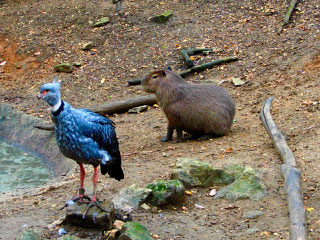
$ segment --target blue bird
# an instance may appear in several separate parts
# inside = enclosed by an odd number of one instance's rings
[[[118,141],[116,136],[115,127],[115,123],[109,119],[100,115],[85,109],[78,109],[74,108],[68,103],[61,100],[60,89],[60,80],[58,83],[56,76],[53,82],[44,84],[40,88],[40,94],[37,98],[44,100],[49,104],[51,112],[51,117],[55,127],[54,133],[57,144],[63,155],[77,162],[80,168],[80,179],[79,196],[73,199],[73,201],[88,202],[89,204],[83,216],[86,214],[89,208],[95,205],[104,210],[98,203],[96,195],[96,188],[99,174],[97,169],[100,165],[101,174],[105,175],[107,173],[113,178],[119,181],[125,177],[121,167],[121,158]],[[82,164],[89,164],[94,166],[94,173],[92,178],[94,194],[92,200],[84,194],[84,187],[85,171]]]

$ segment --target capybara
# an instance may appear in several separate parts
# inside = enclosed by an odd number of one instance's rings
[[[189,133],[200,140],[207,139],[213,136],[222,136],[228,133],[232,125],[235,112],[235,104],[232,98],[224,88],[213,84],[192,84],[187,82],[179,75],[169,69],[156,71],[149,74],[143,79],[142,83],[146,92],[151,93],[155,93],[156,97],[168,120],[167,135],[161,141],[167,141],[172,140],[173,131],[176,129],[178,142],[182,140],[182,131]]]

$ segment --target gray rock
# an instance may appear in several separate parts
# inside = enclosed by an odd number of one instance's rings
[[[104,17],[100,19],[92,26],[95,27],[99,27],[104,25],[110,22],[109,18],[108,17]]]
[[[245,213],[244,212],[243,218],[250,219],[254,219],[264,214],[262,213],[264,212],[257,210],[252,210],[250,211],[249,211]]]
[[[41,238],[41,234],[42,234],[40,230],[38,229],[26,229],[28,230],[24,230],[21,234],[20,233],[16,239],[17,240],[40,240]]]
[[[138,209],[140,205],[146,201],[151,194],[152,190],[140,188],[135,185],[131,185],[131,186],[124,188],[120,191],[119,195],[115,197],[112,201],[115,207],[115,209],[130,213],[134,210]]]
[[[171,10],[167,11],[161,14],[157,15],[150,19],[153,21],[157,23],[164,23],[169,20],[169,19],[173,14],[174,13]]]
[[[181,182],[177,180],[159,180],[155,182],[150,184],[145,188],[152,190],[152,194],[150,199],[149,201],[152,205],[157,206],[161,206],[169,204],[177,204],[182,203],[185,199],[185,188]]]
[[[126,222],[123,226],[121,231],[121,235],[119,236],[119,240],[154,240],[154,239],[147,230],[144,226],[136,222]]]
[[[56,71],[57,72],[62,72],[69,73],[73,71],[73,67],[68,63],[60,63],[62,64],[58,64],[54,66],[54,68]]]
[[[148,109],[148,105],[141,105],[143,106],[139,106],[128,110],[128,113],[139,113],[147,110]]]
[[[112,224],[115,219],[115,211],[113,203],[110,201],[104,201],[99,204],[107,211],[104,211],[99,208],[95,206],[91,207],[83,219],[83,214],[88,204],[84,203],[77,202],[74,204],[67,206],[67,210],[65,218],[63,222],[64,224],[67,223],[73,224],[81,227],[90,228],[100,229],[106,231],[112,229]]]
[[[215,199],[220,198],[225,198],[229,200],[235,200],[249,198],[253,200],[257,200],[262,198],[265,197],[266,193],[266,189],[263,183],[260,182],[260,178],[256,175],[256,173],[251,167],[247,166],[245,166],[242,173],[240,172],[235,172],[236,178],[235,176],[236,180],[233,183],[219,190],[215,196]]]
[[[186,188],[199,187],[210,187],[218,185],[224,185],[232,183],[235,178],[222,169],[217,169],[213,167],[208,164],[195,159],[182,158],[177,160],[175,167],[173,168],[171,178],[179,180],[183,183]]]

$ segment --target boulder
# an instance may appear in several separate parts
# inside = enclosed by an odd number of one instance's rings
[[[83,218],[83,214],[87,207],[88,203],[83,203],[78,202],[68,205],[66,215],[63,222],[64,224],[67,223],[73,224],[82,227],[99,229],[107,231],[112,229],[112,225],[115,219],[115,211],[113,203],[110,201],[104,201],[99,204],[105,209],[105,211],[101,209],[96,206],[91,207],[86,214],[85,218]]]
[[[161,14],[157,15],[150,19],[153,21],[157,23],[164,23],[169,20],[169,19],[173,14],[174,13],[171,10],[167,11]]]
[[[119,240],[154,240],[154,239],[147,230],[144,226],[136,222],[128,222],[123,225],[120,236],[119,235]]]
[[[138,209],[141,204],[143,204],[150,196],[152,191],[153,190],[140,188],[135,185],[131,185],[131,186],[124,188],[120,191],[119,195],[115,197],[112,201],[116,210],[121,210],[122,212],[126,212],[130,213],[134,210]]]
[[[151,197],[149,201],[152,205],[157,206],[161,206],[169,204],[177,204],[182,203],[185,199],[185,188],[181,182],[177,180],[159,180],[155,182],[150,184],[145,188],[153,190],[152,191]]]
[[[231,183],[234,181],[234,177],[222,169],[218,169],[213,167],[208,164],[195,159],[182,158],[177,160],[175,167],[173,168],[171,178],[179,180],[183,183],[186,188],[201,187],[210,187],[220,185],[226,185]]]
[[[242,172],[235,170],[236,168],[241,169],[241,167],[234,167],[234,175],[236,180],[231,184],[219,190],[215,196],[215,198],[225,198],[229,200],[235,200],[248,198],[254,200],[258,200],[262,198],[266,195],[266,189],[263,183],[261,183],[260,178],[257,176],[255,171],[249,166],[245,166]]]
[[[72,64],[71,66],[69,63],[62,63],[60,64],[56,64],[54,67],[54,68],[56,72],[60,72],[71,73],[73,70]]]

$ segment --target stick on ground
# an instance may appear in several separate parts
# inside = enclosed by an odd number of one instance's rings
[[[125,100],[107,103],[95,107],[87,108],[90,110],[99,114],[104,115],[108,114],[109,115],[111,114],[124,112],[132,108],[143,105],[152,105],[157,103],[156,97],[153,95],[145,95],[147,96],[143,96],[134,98],[130,98]],[[49,125],[35,125],[34,127],[42,130],[53,131],[55,127],[51,124],[47,124]]]
[[[298,1],[299,0],[291,0],[290,4],[289,5],[286,13],[284,17],[284,20],[278,31],[278,33],[279,35],[282,31],[284,26],[288,24],[292,14]]]
[[[290,218],[290,240],[306,240],[307,236],[305,214],[302,198],[301,188],[300,171],[296,167],[296,162],[293,154],[289,148],[286,142],[284,137],[278,129],[272,118],[270,111],[273,98],[272,96],[264,102],[260,112],[260,118],[272,141],[275,147],[284,162],[281,166],[281,173],[285,181],[285,187],[288,205],[288,209]]]

